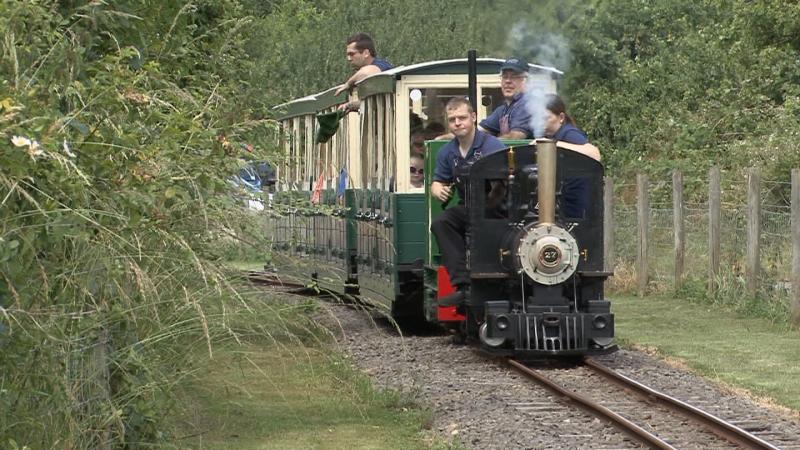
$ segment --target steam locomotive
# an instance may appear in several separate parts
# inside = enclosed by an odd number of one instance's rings
[[[443,323],[454,319],[466,336],[477,336],[484,347],[494,352],[510,354],[520,357],[552,354],[573,355],[613,351],[614,318],[604,294],[604,282],[611,274],[603,270],[603,209],[602,204],[603,170],[601,163],[579,152],[581,146],[554,142],[542,138],[531,145],[513,147],[477,160],[463,177],[469,214],[468,265],[471,281],[470,295],[462,312],[455,307],[440,307],[436,314]],[[503,184],[506,194],[499,208],[490,205],[489,186]],[[449,289],[440,289],[447,281],[444,276],[437,294],[444,295]]]
[[[446,141],[426,140],[425,187],[412,186],[409,173],[411,141],[415,134],[442,122],[445,103],[456,95],[478,99],[476,110],[479,121],[503,101],[499,74],[503,60],[491,58],[433,61],[390,69],[362,80],[350,94],[336,94],[335,88],[277,106],[276,115],[282,127],[281,144],[284,154],[275,162],[277,183],[271,204],[262,214],[269,218],[267,233],[274,237],[273,259],[281,272],[313,280],[322,289],[363,298],[403,325],[436,324],[478,341],[488,351],[519,356],[577,355],[614,350],[614,318],[604,294],[604,282],[612,273],[603,270],[603,166],[569,143],[504,141],[509,148],[476,161],[463,178],[470,217],[468,237],[468,265],[471,275],[471,291],[465,306],[440,306],[439,299],[454,292],[430,226],[443,206],[428,193],[437,154]],[[342,117],[330,140],[322,144],[314,137],[321,128],[318,119],[347,101],[360,101],[360,111]],[[530,65],[529,81],[542,91],[555,93],[561,72],[551,67]],[[499,183],[505,187],[505,196],[497,211],[487,214],[486,186]]]

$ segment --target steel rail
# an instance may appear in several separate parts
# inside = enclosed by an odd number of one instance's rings
[[[629,389],[645,398],[702,424],[716,435],[744,448],[777,450],[777,447],[742,429],[724,420],[675,398],[655,390],[606,367],[590,357],[583,359],[586,365],[607,379],[624,388]]]
[[[308,284],[286,281],[274,274],[265,272],[253,271],[248,271],[243,274],[247,280],[255,283],[270,286],[304,289],[308,288]]]
[[[609,421],[623,432],[627,434],[637,441],[652,448],[659,449],[674,449],[676,448],[652,433],[640,427],[636,424],[605,407],[573,391],[571,391],[559,385],[537,371],[528,367],[521,363],[512,359],[508,359],[507,362],[516,369],[525,375],[535,380],[536,382],[557,394],[565,397],[579,406],[593,414]]]
[[[325,289],[320,288],[316,283],[316,279],[306,283],[294,281],[287,281],[276,274],[267,272],[255,271],[245,271],[242,276],[247,280],[253,283],[274,288],[284,288],[295,289],[287,292],[288,294],[318,298],[319,299],[335,299],[338,303],[368,309],[378,309],[375,303],[365,296],[356,296],[349,294],[338,293]]]

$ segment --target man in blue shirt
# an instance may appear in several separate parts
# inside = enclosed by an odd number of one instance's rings
[[[480,122],[480,128],[500,138],[513,139],[526,139],[533,138],[534,134],[531,125],[531,112],[527,109],[525,92],[529,65],[520,58],[509,58],[501,67],[501,90],[505,100],[504,104],[496,108],[492,114]]]
[[[450,100],[445,108],[448,126],[454,138],[442,148],[438,154],[436,167],[431,188],[431,195],[443,203],[449,201],[452,196],[458,167],[471,163],[480,158],[504,149],[505,145],[498,139],[476,128],[476,115],[469,101],[461,96]],[[456,288],[456,293],[439,300],[439,306],[461,305],[465,300],[470,281],[466,266],[466,247],[465,236],[468,224],[468,211],[463,203],[464,193],[459,191],[462,203],[446,210],[433,221],[431,229],[437,239],[444,263],[449,273],[451,282]]]
[[[355,86],[355,84],[368,76],[388,70],[393,68],[394,66],[386,60],[377,56],[374,42],[370,35],[363,33],[356,33],[347,39],[346,57],[350,65],[354,67],[356,71],[350,78],[335,91],[335,96]]]

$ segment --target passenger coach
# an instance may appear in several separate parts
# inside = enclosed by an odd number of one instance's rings
[[[412,187],[410,175],[411,138],[414,131],[434,133],[445,128],[444,106],[451,97],[468,95],[467,59],[453,59],[403,66],[371,76],[359,83],[350,95],[334,95],[335,87],[323,92],[294,100],[275,107],[282,130],[283,159],[277,165],[277,185],[271,213],[275,248],[279,256],[285,258],[281,265],[296,275],[315,279],[322,289],[364,296],[371,302],[385,306],[386,312],[399,321],[437,321],[435,298],[440,258],[435,240],[429,232],[430,220],[439,210],[438,202],[431,203],[425,194],[425,187]],[[503,102],[499,74],[503,59],[480,58],[476,60],[478,108],[477,113],[479,122]],[[347,114],[339,121],[338,128],[327,143],[318,143],[315,138],[320,129],[318,115],[336,111],[337,106],[348,101],[360,101],[360,111]],[[562,72],[550,67],[530,65],[530,82],[543,92],[554,92]],[[425,173],[426,185],[430,182],[436,153],[445,142],[427,140]]]

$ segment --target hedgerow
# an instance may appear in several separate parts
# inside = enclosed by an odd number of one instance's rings
[[[136,448],[155,445],[167,437],[162,418],[173,410],[171,391],[192,370],[187,357],[198,346],[211,352],[214,339],[232,331],[224,318],[249,301],[238,294],[218,265],[220,230],[236,230],[244,213],[231,197],[226,179],[236,169],[243,144],[264,142],[274,127],[252,113],[259,103],[241,88],[250,67],[242,43],[250,22],[236,1],[204,1],[182,4],[159,1],[1,1],[2,42],[0,112],[0,447],[61,448]],[[268,158],[269,148],[255,144],[255,157]]]

